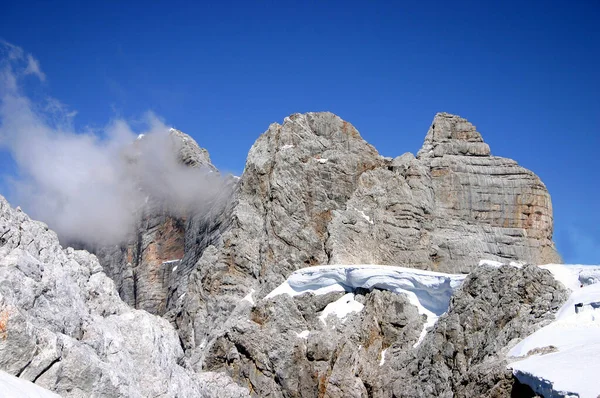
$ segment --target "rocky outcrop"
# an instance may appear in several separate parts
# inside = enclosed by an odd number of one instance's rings
[[[43,223],[30,220],[22,211],[11,209],[4,198],[0,197],[0,370],[32,382],[66,397],[111,396],[148,397],[244,396],[248,392],[233,383],[227,376],[214,373],[198,375],[184,367],[184,354],[176,332],[166,320],[129,307],[119,298],[113,281],[106,276],[95,256],[83,251],[61,248],[56,235]]]
[[[405,295],[383,290],[354,289],[352,293],[334,292],[322,295],[307,293],[293,297],[283,294],[255,302],[250,298],[241,301],[226,330],[212,343],[204,358],[204,369],[226,372],[241,385],[247,386],[253,396],[344,397],[487,397],[535,396],[513,379],[505,358],[508,350],[520,340],[551,321],[554,313],[566,300],[568,293],[549,272],[534,266],[518,267],[505,265],[497,267],[482,266],[473,271],[453,296],[448,310],[420,343],[418,339],[425,319]],[[354,313],[326,316],[328,307],[339,304],[342,299],[361,303]]]
[[[524,395],[526,388],[515,382],[510,371],[506,369],[506,353],[519,341],[553,320],[554,314],[568,298],[568,293],[564,286],[555,280],[551,273],[535,266],[518,267],[506,265],[500,267],[479,267],[470,274],[452,299],[448,313],[441,317],[411,358],[393,351],[389,353],[389,372],[383,372],[389,377],[386,382],[392,393],[384,388],[384,396],[421,397],[427,396],[446,397],[491,397],[534,396],[536,394]]]
[[[393,160],[388,166],[363,173],[345,211],[334,212],[328,243],[332,253],[332,263],[367,262],[381,264],[393,264],[451,272],[469,272],[480,258],[496,260],[518,260],[536,264],[560,262],[552,241],[553,218],[550,197],[544,185],[534,173],[519,166],[513,160],[491,156],[489,148],[473,125],[460,117],[443,113],[436,115],[417,158],[408,153]]]
[[[405,296],[379,290],[358,290],[351,298],[343,293],[331,293],[320,297],[309,293],[294,298],[284,295],[258,302],[253,309],[249,303],[243,317],[238,313],[238,321],[212,344],[205,358],[205,369],[215,371],[226,371],[241,385],[247,386],[254,396],[343,397],[368,397],[374,386],[381,386],[380,364],[387,348],[393,345],[398,351],[410,349],[417,342],[424,322],[421,315]],[[365,308],[340,320],[336,315],[318,318],[327,305],[345,298],[361,303]]]
[[[298,268],[321,264],[352,264],[371,263],[396,265],[449,272],[470,272],[481,258],[496,260],[517,260],[532,263],[560,261],[552,242],[552,210],[549,194],[539,178],[512,160],[491,156],[489,148],[473,125],[459,117],[443,113],[436,115],[422,149],[417,156],[406,154],[394,159],[383,158],[362,139],[354,127],[331,113],[293,114],[281,124],[272,124],[250,150],[245,170],[227,207],[230,211],[222,218],[231,220],[214,244],[206,247],[192,272],[185,297],[171,313],[179,329],[186,348],[195,348],[214,340],[242,298],[254,288],[257,297],[263,297]],[[201,367],[203,354],[195,353],[193,362]]]

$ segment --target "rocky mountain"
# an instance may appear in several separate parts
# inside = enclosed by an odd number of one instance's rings
[[[465,120],[448,114],[438,114],[432,123],[423,148],[416,157],[406,154],[394,159],[383,158],[363,140],[353,126],[330,113],[314,113],[287,117],[282,125],[274,124],[259,138],[250,151],[244,172],[229,206],[231,224],[221,235],[217,244],[207,247],[191,275],[187,293],[179,307],[172,311],[179,314],[175,320],[187,349],[198,347],[207,342],[243,297],[253,289],[258,297],[263,297],[297,269],[318,264],[387,264],[450,272],[470,272],[482,257],[493,260],[517,260],[537,264],[560,261],[552,241],[552,211],[550,197],[539,177],[510,160],[491,156],[489,149],[473,126]]]
[[[121,298],[132,307],[142,309],[154,314],[164,314],[173,291],[178,289],[184,292],[186,279],[179,276],[189,274],[189,268],[194,264],[205,247],[216,239],[220,225],[219,218],[234,181],[223,183],[216,176],[213,185],[220,185],[213,195],[207,195],[207,200],[203,202],[201,208],[187,209],[174,209],[166,203],[164,198],[155,198],[149,192],[145,204],[139,211],[137,225],[128,240],[118,245],[93,247],[80,245],[96,254],[108,275],[114,280]],[[202,148],[189,136],[176,129],[171,129],[169,133],[172,149],[176,154],[178,161],[191,168],[202,168],[207,173],[219,174],[212,164],[208,152]]]
[[[553,220],[549,193],[538,177],[512,160],[494,156],[472,124],[456,115],[436,114],[418,156],[407,153],[393,159],[380,156],[349,123],[330,113],[293,114],[281,124],[274,123],[252,146],[241,178],[222,177],[217,194],[208,196],[201,206],[177,212],[149,194],[133,235],[118,246],[88,247],[99,259],[82,251],[61,248],[53,232],[2,202],[0,268],[11,282],[0,285],[4,308],[13,308],[17,321],[9,321],[8,337],[30,329],[31,337],[22,341],[0,341],[0,368],[64,395],[143,396],[192,396],[215,393],[214,386],[219,386],[218,396],[270,396],[274,397],[509,396],[517,388],[503,356],[509,347],[550,321],[553,312],[566,300],[566,291],[548,272],[534,267],[478,267],[480,259],[537,264],[561,262],[552,241]],[[397,279],[402,282],[365,282],[337,281],[340,288],[327,293],[269,294],[302,268],[333,264],[400,266],[434,273]],[[170,134],[180,163],[217,175],[206,152],[185,134],[173,129]],[[83,358],[90,363],[89,373],[69,374],[69,368]],[[51,298],[40,300],[33,293],[17,294],[28,284]],[[12,360],[14,346],[28,353],[23,363]],[[443,280],[465,279],[464,283],[450,290]],[[35,226],[36,231],[21,239],[24,224]],[[409,291],[394,288],[394,283],[420,287]],[[432,306],[432,297],[444,297],[443,305]]]

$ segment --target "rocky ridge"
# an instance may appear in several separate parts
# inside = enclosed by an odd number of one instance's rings
[[[323,320],[316,316],[329,305],[349,295],[341,292],[318,295],[308,293],[293,297],[284,294],[252,303],[245,302],[235,315],[236,320],[212,345],[204,359],[204,368],[213,371],[227,372],[241,385],[247,386],[254,396],[293,397],[487,397],[535,396],[526,388],[515,382],[507,366],[506,352],[518,341],[551,321],[554,313],[565,301],[568,295],[566,289],[547,271],[534,266],[518,267],[506,265],[499,267],[479,267],[472,271],[452,298],[448,309],[420,344],[418,340],[425,320],[406,296],[379,289],[354,289],[351,294],[363,307],[342,317],[329,316]]]

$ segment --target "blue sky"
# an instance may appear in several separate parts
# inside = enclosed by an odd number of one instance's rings
[[[287,2],[283,1],[193,2],[31,2],[3,2],[0,18],[0,37],[36,56],[46,77],[43,84],[30,87],[29,97],[50,95],[78,112],[74,120],[76,129],[102,127],[115,117],[136,121],[149,109],[175,127],[191,135],[210,152],[216,167],[240,174],[250,145],[269,125],[291,113],[330,110],[353,124],[386,157],[419,150],[434,113],[444,111],[464,116],[476,125],[495,155],[511,157],[540,176],[551,192],[555,213],[555,241],[566,262],[600,263],[600,228],[598,158],[600,147],[600,5],[597,1],[555,2],[441,2]],[[3,153],[0,168],[4,175],[14,174],[14,166]],[[0,192],[10,197],[7,184],[3,181]]]

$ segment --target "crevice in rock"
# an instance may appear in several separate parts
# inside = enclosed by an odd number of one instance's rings
[[[51,369],[56,363],[60,362],[61,358],[62,357],[58,357],[55,359],[38,374],[32,381],[34,383],[45,373]]]
[[[20,377],[23,372],[32,362],[34,358],[33,358],[27,362],[15,375],[16,377]]]

